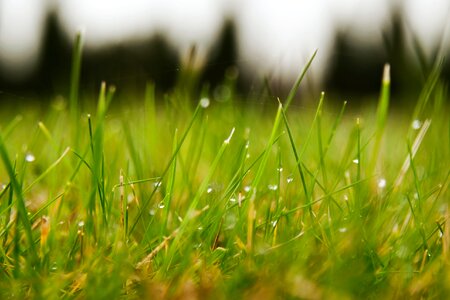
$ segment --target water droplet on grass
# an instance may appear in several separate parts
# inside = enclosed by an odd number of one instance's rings
[[[213,188],[212,187],[208,187],[207,190],[208,195],[209,194],[213,192]]]
[[[359,164],[359,160],[358,159],[354,159],[352,162],[355,164]]]
[[[292,175],[290,176],[288,176],[287,179],[286,178],[288,184],[292,182],[293,182],[294,179]]]
[[[155,215],[156,211],[154,209],[150,209],[149,212],[150,215],[153,216]]]
[[[158,205],[159,208],[162,209],[165,207],[165,203],[164,202],[160,202]]]
[[[230,202],[236,202],[236,198],[230,198]]]
[[[385,188],[386,186],[386,180],[384,178],[380,178],[382,179],[379,179],[378,183],[378,187],[381,189]]]
[[[244,189],[245,192],[249,192],[251,189],[251,187],[249,186],[245,186]]]
[[[35,160],[35,156],[31,153],[27,153],[25,157],[25,160],[28,162],[34,162]]]
[[[343,233],[347,232],[347,228],[343,227],[344,228],[339,228],[339,232]]]
[[[422,122],[421,121],[416,119],[416,120],[413,121],[411,125],[411,127],[415,130],[419,130],[421,128],[422,124]]]
[[[161,187],[162,183],[163,182],[159,181],[154,183],[154,187],[158,188]]]
[[[209,98],[204,97],[204,99],[203,97],[200,101],[200,106],[204,108],[205,108],[209,107],[210,103],[210,102]]]
[[[269,184],[268,187],[269,190],[276,191],[278,189],[278,185],[273,184]]]
[[[283,170],[283,169],[284,168],[280,167],[276,169],[278,170],[277,171],[281,173]]]
[[[78,224],[79,227],[83,227],[85,225],[84,221],[80,221]]]

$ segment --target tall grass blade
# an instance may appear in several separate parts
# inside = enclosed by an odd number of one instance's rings
[[[311,65],[318,51],[319,50],[315,50],[311,57],[303,69],[293,86],[290,91],[284,105],[285,112],[288,109],[296,94],[302,81]]]
[[[32,266],[37,262],[38,258],[38,253],[34,242],[30,220],[28,218],[28,213],[26,207],[21,183],[19,183],[12,164],[7,151],[3,137],[2,133],[0,131],[0,156],[2,160],[10,179],[11,186],[15,193],[16,199],[16,205],[19,219],[22,223],[28,243],[30,248],[31,264]],[[17,233],[17,238],[19,235]]]
[[[70,108],[71,124],[72,124],[74,149],[78,149],[79,137],[79,127],[80,123],[79,108],[79,86],[81,70],[83,39],[82,33],[78,32],[75,38],[73,51],[72,56],[71,76],[70,81],[70,91],[69,98]]]
[[[381,91],[378,104],[376,116],[376,125],[375,142],[373,150],[372,160],[368,168],[368,174],[372,174],[372,173],[376,166],[381,153],[382,141],[387,119],[390,97],[390,84],[391,80],[390,71],[390,66],[391,65],[387,64],[384,66],[382,80]]]

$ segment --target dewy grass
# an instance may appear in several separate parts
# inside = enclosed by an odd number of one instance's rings
[[[258,99],[234,97],[233,104],[216,101],[206,88],[199,94],[180,103],[185,86],[179,86],[160,99],[150,82],[146,88],[144,100],[128,101],[134,94],[114,93],[115,88],[101,84],[96,111],[87,111],[90,115],[81,115],[79,107],[84,100],[78,99],[76,110],[70,96],[68,109],[52,105],[39,118],[29,114],[0,120],[0,298],[76,298],[80,299],[149,298],[310,298],[314,299],[369,298],[445,298],[450,292],[449,250],[450,240],[449,190],[450,132],[448,117],[448,95],[435,67],[412,115],[389,111],[388,84],[383,82],[377,111],[370,108],[355,112],[351,99],[336,110],[330,109],[323,92],[311,109],[295,105],[294,98],[313,56],[285,100],[264,106]],[[80,133],[76,140],[70,132],[75,128]],[[126,97],[126,106],[117,98]]]

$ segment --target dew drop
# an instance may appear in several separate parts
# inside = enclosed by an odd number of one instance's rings
[[[416,119],[412,122],[411,127],[415,130],[419,130],[421,128],[422,124],[423,123],[419,120]]]
[[[386,186],[386,180],[384,178],[380,178],[382,179],[379,179],[378,183],[378,187],[381,189],[385,188]]]
[[[236,198],[230,198],[230,200],[229,201],[234,203],[235,201],[236,203]]]
[[[249,192],[251,189],[251,187],[249,186],[245,186],[244,189],[245,192]]]
[[[278,222],[277,220],[271,222],[272,227],[276,227]]]
[[[276,169],[278,170],[277,171],[281,173],[283,170],[283,169],[284,168],[280,167]]]
[[[207,190],[208,195],[209,194],[213,192],[213,188],[212,187],[208,187]]]
[[[354,159],[352,162],[355,164],[359,164],[359,160],[358,159]]]
[[[156,211],[154,209],[150,209],[149,212],[150,215],[153,216],[155,215]]]
[[[152,185],[155,185],[153,186],[157,188],[161,187],[162,183],[163,182],[159,181],[157,182],[156,182]]]
[[[268,189],[274,191],[276,191],[278,189],[278,185],[273,184],[269,184],[271,185],[268,185]]]
[[[288,184],[293,182],[294,179],[292,175],[287,177],[287,182]]]
[[[339,228],[339,232],[343,233],[347,232],[347,228],[343,227],[344,228]]]
[[[34,162],[35,160],[35,156],[31,153],[27,153],[25,157],[25,160],[28,162]]]
[[[160,202],[158,205],[159,208],[162,209],[165,207],[165,203],[164,202]]]
[[[80,221],[78,224],[79,227],[83,227],[85,225],[84,221]]]
[[[200,101],[200,106],[204,108],[205,108],[209,107],[210,103],[210,102],[209,98],[204,97],[204,99],[203,97]]]

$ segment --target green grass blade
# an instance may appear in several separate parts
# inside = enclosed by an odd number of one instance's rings
[[[376,166],[381,153],[382,141],[387,119],[390,97],[390,65],[387,63],[384,67],[382,80],[381,91],[379,99],[376,117],[376,124],[375,143],[374,143],[372,159],[370,164],[368,167],[368,174],[372,174],[372,173]]]
[[[176,150],[172,155],[166,167],[160,176],[161,180],[165,177],[169,170],[172,164],[185,141],[194,123],[199,115],[201,108],[202,107],[198,104],[186,129],[181,138]],[[158,187],[155,186],[150,196],[143,202],[142,207],[140,207],[139,212],[134,221],[129,231],[129,236],[133,232],[137,225],[137,224],[141,219],[144,212],[148,206],[150,202]]]
[[[0,133],[0,155],[6,170],[10,178],[11,186],[15,193],[16,197],[16,204],[19,217],[22,223],[29,246],[30,247],[31,263],[32,267],[36,263],[38,258],[37,251],[34,241],[30,222],[25,204],[25,200],[23,197],[23,192],[21,184],[18,181],[12,164],[7,151],[3,137],[2,133]]]
[[[285,111],[287,111],[297,92],[301,83],[312,63],[318,51],[319,50],[315,50],[313,54],[303,69],[296,81],[291,89],[285,102],[284,107]]]
[[[71,78],[70,81],[70,91],[69,98],[70,108],[71,124],[72,124],[74,148],[77,149],[79,141],[79,127],[80,123],[79,114],[79,86],[81,70],[83,39],[82,33],[78,32],[75,38],[73,51],[72,56]]]

